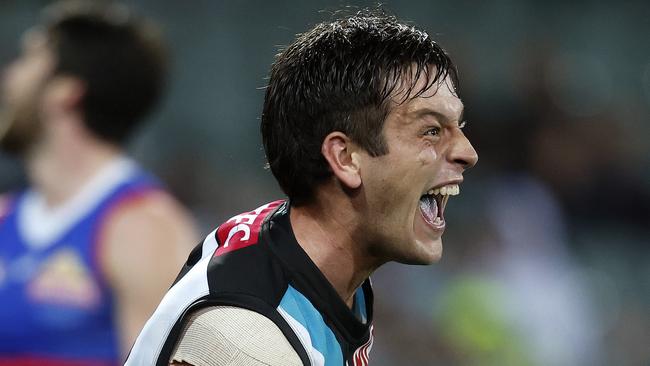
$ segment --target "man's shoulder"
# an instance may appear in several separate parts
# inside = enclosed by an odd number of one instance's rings
[[[172,357],[173,362],[184,362],[197,366],[206,366],[225,365],[230,360],[238,357],[249,362],[243,364],[258,365],[302,365],[301,359],[279,328],[273,321],[261,314],[251,310],[229,306],[215,306],[199,310],[192,314],[184,326],[178,343]]]
[[[173,275],[183,262],[193,243],[197,241],[196,229],[190,213],[166,191],[159,189],[151,189],[123,199],[115,203],[105,215],[99,230],[97,251],[101,266],[108,278],[114,278],[121,273],[134,273],[140,270],[158,272],[163,270],[171,274],[169,280],[173,279]],[[169,268],[163,269],[166,262]],[[144,257],[149,260],[143,262]],[[127,282],[132,283],[126,278]]]
[[[283,200],[278,200],[263,205],[251,211],[245,212],[232,217],[218,227],[215,233],[219,246],[215,252],[215,256],[219,256],[231,252],[253,245],[258,243],[260,234],[264,223],[269,216],[286,202]]]
[[[151,190],[133,197],[127,198],[116,203],[106,215],[102,227],[101,239],[105,239],[117,235],[145,239],[149,236],[162,235],[171,240],[163,240],[179,245],[187,246],[189,243],[196,242],[195,229],[191,214],[167,192],[160,190]],[[153,241],[157,243],[161,241],[157,240]]]
[[[271,217],[286,201],[275,201],[263,205],[253,210],[236,215],[227,220],[215,229],[193,250],[175,283],[182,287],[189,281],[181,281],[185,276],[204,277],[208,285],[210,297],[221,304],[244,304],[248,307],[266,315],[273,310],[281,298],[288,281],[283,266],[271,252],[265,235],[267,218]],[[197,271],[205,273],[197,275]]]

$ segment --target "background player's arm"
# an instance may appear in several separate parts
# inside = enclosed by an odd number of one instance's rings
[[[6,214],[9,208],[10,199],[8,194],[0,194],[0,223]]]
[[[294,366],[302,366],[302,361],[275,323],[262,315],[253,311],[235,307],[219,306],[199,310],[189,318],[181,334],[170,361],[170,365],[175,366]]]
[[[121,352],[126,355],[143,326],[154,310],[180,270],[193,244],[197,241],[195,229],[188,215],[174,199],[162,192],[153,192],[133,201],[122,204],[114,210],[107,220],[103,229],[100,244],[100,261],[106,277],[115,294],[116,319],[118,324]]]

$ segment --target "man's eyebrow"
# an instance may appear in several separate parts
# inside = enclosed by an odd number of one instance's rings
[[[413,112],[416,117],[420,118],[428,115],[434,117],[442,123],[447,124],[455,119],[449,115],[433,109],[429,108],[423,108],[417,110]],[[457,121],[458,125],[463,122],[464,114],[464,107]]]

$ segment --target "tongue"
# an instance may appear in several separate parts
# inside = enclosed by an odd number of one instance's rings
[[[438,214],[438,208],[437,201],[430,195],[426,195],[421,198],[419,202],[420,210],[424,218],[428,223],[432,224],[436,218]]]

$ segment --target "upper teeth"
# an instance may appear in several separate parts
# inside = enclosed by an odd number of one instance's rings
[[[459,186],[456,184],[450,184],[452,185],[448,185],[433,189],[429,190],[428,193],[430,195],[437,195],[439,194],[444,196],[445,195],[458,195],[459,193]]]

